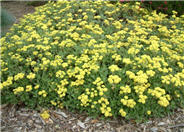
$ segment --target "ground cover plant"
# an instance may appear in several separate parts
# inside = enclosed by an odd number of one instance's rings
[[[184,15],[177,17],[177,12],[173,11],[171,18],[164,14],[154,12],[149,12],[145,9],[139,7],[141,3],[128,4],[130,3],[123,4],[119,3],[113,4],[107,1],[64,1],[62,2],[50,2],[36,9],[35,13],[26,15],[18,24],[13,25],[10,32],[5,35],[1,40],[1,96],[2,103],[23,104],[32,108],[44,107],[65,108],[72,110],[84,111],[93,116],[112,117],[121,116],[127,119],[143,119],[161,116],[173,112],[175,108],[184,106]],[[46,111],[43,116],[49,117]]]

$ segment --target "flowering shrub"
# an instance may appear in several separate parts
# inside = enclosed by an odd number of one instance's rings
[[[140,3],[131,4],[112,4],[106,1],[85,1],[81,2],[77,1],[64,1],[62,2],[50,2],[42,7],[36,8],[35,13],[26,15],[19,24],[15,24],[11,29],[11,32],[6,34],[1,40],[2,45],[1,50],[1,73],[2,81],[1,85],[2,103],[26,104],[24,105],[34,108],[39,106],[46,107],[65,108],[73,110],[85,111],[91,115],[103,115],[106,117],[114,117],[121,116],[127,119],[137,119],[161,116],[170,112],[175,108],[183,106],[184,100],[184,26],[184,15],[180,17],[176,17],[176,12],[173,12],[172,17],[167,18],[165,14],[156,14],[156,11],[150,13],[146,10],[139,7]]]
[[[165,13],[171,15],[172,15],[172,11],[174,10],[178,12],[178,15],[183,15],[184,13],[183,6],[184,8],[184,1],[148,1],[150,2],[144,1],[143,4],[144,7],[150,8],[158,11],[159,12]]]
[[[184,8],[184,1],[149,1],[141,0],[141,3],[139,7],[141,8],[145,8],[149,10],[157,10],[155,11],[160,12],[170,15],[172,15],[172,12],[173,10],[177,12],[177,15],[183,15],[184,13],[183,6]],[[134,4],[135,2],[136,1],[126,0],[118,0],[116,1],[111,1],[111,3],[115,3],[119,1],[120,2],[123,4],[128,2],[129,3]]]

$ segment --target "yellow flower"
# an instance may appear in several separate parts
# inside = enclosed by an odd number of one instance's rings
[[[122,109],[119,110],[119,111],[122,117],[125,117],[126,116],[126,112]]]
[[[104,113],[105,117],[107,117],[111,115],[108,111],[105,111],[105,115]]]
[[[43,97],[46,97],[48,95],[45,93],[44,92]]]
[[[38,53],[38,51],[34,51],[33,54],[33,55],[37,55]]]
[[[153,70],[150,70],[146,71],[146,74],[151,77],[152,77],[156,74],[155,73]]]
[[[121,86],[120,89],[120,94],[129,93],[131,93],[131,89],[127,84],[125,87]]]
[[[59,103],[58,106],[60,109],[63,109],[64,105],[63,107],[63,103]]]
[[[34,66],[36,63],[36,61],[32,61],[31,64],[31,66]]]
[[[121,80],[121,78],[117,75],[110,75],[108,79],[109,83],[114,84],[118,84]]]
[[[123,58],[123,63],[127,64],[131,64],[133,62],[128,58]]]
[[[26,88],[26,92],[28,92],[32,90],[32,86],[31,85],[27,85]]]
[[[30,79],[34,79],[35,78],[35,74],[31,72],[28,76],[27,74],[27,78]]]
[[[145,95],[141,95],[143,94],[139,95],[139,99],[138,102],[141,102],[139,103],[145,104],[145,102],[147,98],[147,96]]]
[[[38,72],[39,71],[39,67],[34,67],[33,71],[36,72]]]
[[[24,91],[24,87],[19,87],[15,89],[13,89],[14,94],[20,93],[20,92]]]
[[[133,107],[137,104],[136,103],[133,99],[128,99],[128,96],[127,99],[125,95],[124,99],[121,99],[121,103],[126,106],[131,108],[135,108]]]
[[[65,68],[69,65],[67,63],[62,63],[63,68]]]
[[[53,101],[50,101],[52,105],[56,106],[58,104],[56,102],[52,100]]]
[[[122,28],[122,24],[118,21],[116,21],[111,25],[114,25],[117,29],[121,29]]]
[[[78,98],[81,102],[81,106],[84,106],[85,107],[89,105],[89,102],[88,104],[89,100],[88,95],[83,94],[78,97]]]
[[[107,25],[109,25],[109,21],[108,20],[104,20],[104,23]]]
[[[56,77],[61,78],[63,78],[65,76],[65,72],[60,70],[56,72]]]
[[[38,92],[38,95],[43,95],[41,96],[46,97],[47,96],[47,92],[44,90],[42,90]]]
[[[24,77],[24,73],[18,73],[18,74],[14,76],[14,80],[17,81],[15,80],[22,79]]]
[[[120,68],[116,65],[113,65],[109,66],[109,68],[111,71],[112,72],[120,70]]]
[[[37,85],[33,88],[38,89],[39,87],[39,85]]]
[[[151,111],[149,109],[147,112],[148,115],[151,115]]]
[[[49,119],[50,117],[49,111],[44,111],[39,115],[44,119]]]
[[[94,107],[95,109],[95,105],[91,105],[92,110]]]

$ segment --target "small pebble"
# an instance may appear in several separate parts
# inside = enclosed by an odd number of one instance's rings
[[[146,124],[150,124],[154,122],[151,121],[147,121],[149,122],[146,122]]]
[[[89,117],[87,117],[84,122],[87,122],[92,119]]]
[[[23,127],[17,127],[13,129],[15,130],[13,131],[20,132],[21,132],[22,128]]]
[[[41,123],[41,120],[37,119],[36,121],[35,119],[35,123],[39,123],[37,124]]]
[[[55,113],[56,113],[63,116],[63,117],[67,118],[68,116],[63,112],[59,111],[55,111]]]
[[[166,123],[165,122],[161,122],[157,124],[160,126],[166,125]]]
[[[180,128],[182,129],[179,129],[179,132],[184,132],[184,128]]]
[[[60,129],[60,127],[58,124],[56,125],[55,126],[56,129]]]
[[[30,114],[23,113],[19,113],[20,116],[23,116],[28,117],[29,115]]]
[[[42,128],[43,127],[37,124],[34,124],[35,127],[39,129],[40,129]]]
[[[101,123],[97,123],[96,126],[98,127],[102,125]]]
[[[78,124],[81,128],[85,129],[85,127],[84,123],[79,120],[78,121],[77,126]]]
[[[32,120],[28,120],[28,124],[33,124],[33,121]]]
[[[152,127],[150,130],[153,132],[157,132],[158,130],[158,128],[156,127]]]

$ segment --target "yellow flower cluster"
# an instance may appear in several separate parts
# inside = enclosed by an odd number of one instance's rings
[[[117,75],[110,75],[108,79],[109,83],[112,84],[118,84],[121,80],[121,78]]]
[[[39,115],[44,119],[49,119],[50,117],[49,111],[48,110],[46,110],[44,111]]]
[[[146,84],[141,84],[134,86],[134,88],[135,92],[139,95],[141,95],[145,92],[148,87],[150,87],[150,84],[148,83]]]
[[[14,94],[20,93],[20,92],[24,91],[24,87],[19,87],[15,89],[13,89]]]
[[[176,97],[178,97],[179,99],[180,95],[177,91],[173,92],[175,93]]]
[[[159,98],[158,103],[160,105],[164,107],[167,107],[170,103],[169,104],[170,96],[163,96]]]
[[[110,71],[113,72],[120,70],[120,68],[116,65],[112,65],[110,66],[109,67]]]
[[[26,74],[22,73],[18,73],[18,74],[14,76],[14,79],[15,81],[20,79],[24,78],[24,75]]]
[[[123,58],[123,63],[128,64],[132,64],[132,61],[128,58]]]
[[[88,106],[90,101],[88,97],[88,95],[83,94],[78,97],[78,98],[81,102],[81,106],[85,106],[84,107]]]
[[[124,96],[124,97],[125,98],[121,99],[121,103],[126,106],[131,108],[135,108],[133,107],[137,104],[136,103],[133,99],[128,99],[128,96]]]
[[[145,104],[146,100],[148,97],[145,95],[141,95],[143,94],[139,95],[139,100],[137,101],[143,104]]]
[[[47,92],[44,90],[42,90],[38,92],[38,95],[43,95],[41,96],[46,97],[47,96]]]
[[[2,88],[1,89],[4,87],[10,86],[13,82],[11,81],[13,81],[13,77],[9,76],[11,77],[6,78],[8,79],[2,83],[1,84]]]
[[[118,21],[116,21],[113,23],[111,24],[114,25],[117,29],[121,29],[122,28],[122,24]]]
[[[168,84],[172,83],[176,86],[184,86],[184,70],[182,70],[182,71],[177,73],[177,74],[174,75],[170,74],[163,76],[161,76],[162,82],[163,83]]]
[[[140,50],[136,48],[132,47],[130,49],[129,47],[128,54],[136,55]]]
[[[151,111],[149,109],[147,112],[148,115],[151,115]]]
[[[79,67],[75,67],[72,71],[70,68],[67,72],[67,73],[70,78],[74,77],[78,79],[76,81],[72,81],[71,84],[71,86],[78,86],[84,84],[84,78],[85,74],[86,74],[84,70],[80,69]]]
[[[148,76],[153,77],[155,74],[156,73],[152,70],[147,70],[146,73]]]
[[[154,96],[159,99],[158,102],[158,104],[164,107],[167,107],[169,104],[169,100],[170,102],[171,98],[169,94],[166,94],[165,90],[160,88],[161,87],[156,87],[154,90],[150,89],[148,89],[148,93],[152,95],[153,96]]]
[[[124,117],[126,116],[126,112],[122,109],[120,109],[119,112],[123,118]]]
[[[33,73],[29,73],[27,76],[28,80],[29,78],[30,80],[35,78],[35,74]]]
[[[60,70],[56,72],[56,77],[61,78],[63,78],[64,77],[66,73],[63,71]]]
[[[148,82],[148,77],[146,73],[143,73],[143,71],[139,71],[138,73],[137,71],[137,77],[136,75],[133,79],[135,82],[140,84],[144,84]]]
[[[117,54],[113,54],[115,55],[112,55],[112,59],[116,60],[114,61],[118,61],[122,60],[121,56]]]
[[[92,99],[97,96],[100,95],[98,96],[103,96],[105,91],[106,93],[108,89],[103,85],[103,82],[99,76],[93,83],[95,86],[96,84],[96,90],[95,88],[91,88],[91,90],[88,88],[86,88],[85,93],[81,94],[78,98],[81,102],[81,106],[85,106],[85,107],[89,105],[90,102],[92,102]],[[94,105],[91,105],[91,108],[94,108],[96,104],[95,102]],[[90,97],[91,99],[88,98]]]
[[[38,89],[40,86],[41,85],[38,85],[34,86],[34,89]]]
[[[107,99],[103,97],[101,97],[99,101],[98,99],[98,103],[101,104],[100,111],[101,109],[101,113],[105,115],[105,117],[107,117],[112,116],[111,109],[112,108],[108,106],[109,104],[109,103],[108,99]]]
[[[32,85],[27,85],[26,88],[26,92],[28,92],[32,90]]]
[[[56,90],[60,98],[64,97],[66,95],[67,89],[65,86],[70,83],[65,79],[60,81],[61,84],[56,86],[59,88]]]
[[[121,86],[120,88],[120,92],[118,93],[122,94],[131,93],[131,88],[127,85],[125,86]]]
[[[58,104],[55,102],[56,101],[51,100],[50,103],[55,106]]]
[[[102,96],[104,95],[104,91],[105,93],[108,89],[104,86],[106,85],[103,85],[103,82],[99,76],[97,79],[96,77],[96,80],[92,83],[97,86],[97,90],[99,91],[99,95]]]

